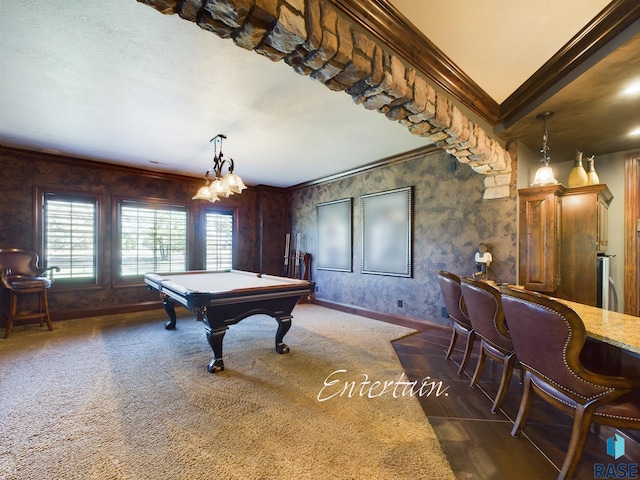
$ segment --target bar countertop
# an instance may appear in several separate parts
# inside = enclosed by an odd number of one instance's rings
[[[640,354],[640,317],[637,317],[582,304],[556,298],[560,302],[572,308],[581,318],[585,324],[587,335],[593,338],[629,351]]]

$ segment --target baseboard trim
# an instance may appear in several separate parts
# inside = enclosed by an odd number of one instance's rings
[[[121,305],[92,309],[65,310],[61,311],[51,311],[51,317],[52,321],[66,320],[118,314],[123,314],[162,309],[161,301],[154,301],[144,302],[133,304]]]
[[[392,324],[414,329],[420,331],[437,327],[445,329],[449,329],[452,327],[434,322],[410,317],[374,311],[362,307],[335,302],[314,298],[311,303],[343,312],[358,315]]]
[[[377,320],[421,331],[435,327],[446,329],[450,329],[451,327],[436,322],[398,315],[374,311],[362,307],[314,298],[311,303],[328,308]],[[73,319],[131,313],[161,309],[163,305],[158,301],[150,301],[133,304],[121,305],[100,308],[57,311],[52,311],[51,314],[52,321],[57,321]]]

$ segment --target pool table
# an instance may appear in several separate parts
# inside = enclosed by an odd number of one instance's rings
[[[315,288],[313,282],[236,270],[227,271],[194,271],[166,274],[148,273],[143,276],[149,289],[155,289],[160,293],[164,308],[170,318],[165,325],[165,329],[176,329],[175,303],[178,303],[195,313],[198,319],[204,322],[206,337],[215,355],[207,367],[209,372],[216,373],[225,370],[222,355],[223,338],[229,325],[235,324],[252,315],[265,314],[274,317],[278,324],[275,340],[276,351],[281,354],[289,353],[289,348],[282,339],[291,327],[292,311],[301,297],[310,296]]]

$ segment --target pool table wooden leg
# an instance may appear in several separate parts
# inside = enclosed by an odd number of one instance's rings
[[[278,324],[278,329],[276,333],[275,341],[276,351],[281,354],[289,353],[290,349],[287,345],[282,342],[284,337],[291,327],[291,322],[292,316],[286,316],[284,317],[276,317]]]
[[[165,329],[171,330],[176,328],[176,319],[175,306],[175,302],[166,295],[162,295],[162,301],[165,312],[167,313],[170,319],[165,324]]]
[[[212,349],[214,354],[213,358],[207,367],[207,370],[211,373],[216,373],[224,371],[224,363],[222,358],[223,350],[223,341],[227,328],[228,327],[213,329],[209,326],[205,326],[207,340]]]

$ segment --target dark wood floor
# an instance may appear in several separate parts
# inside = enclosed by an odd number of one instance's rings
[[[489,411],[499,383],[502,367],[488,359],[477,388],[469,388],[470,379],[476,367],[477,355],[473,355],[462,377],[456,375],[462,356],[463,343],[460,339],[450,360],[445,359],[445,351],[450,341],[450,329],[426,326],[421,332],[395,341],[393,345],[410,381],[420,381],[427,376],[436,381],[441,380],[443,387],[448,387],[446,396],[426,395],[419,397],[423,410],[431,423],[458,479],[505,479],[532,480],[555,479],[562,464],[571,433],[571,417],[553,408],[537,397],[522,436],[513,438],[510,432],[518,410],[522,389],[521,381],[515,374],[500,412],[493,414]],[[611,464],[638,462],[626,456],[616,460],[606,454],[606,439],[613,434],[613,430],[603,427],[598,435],[591,433],[574,479],[594,479],[594,463]]]

